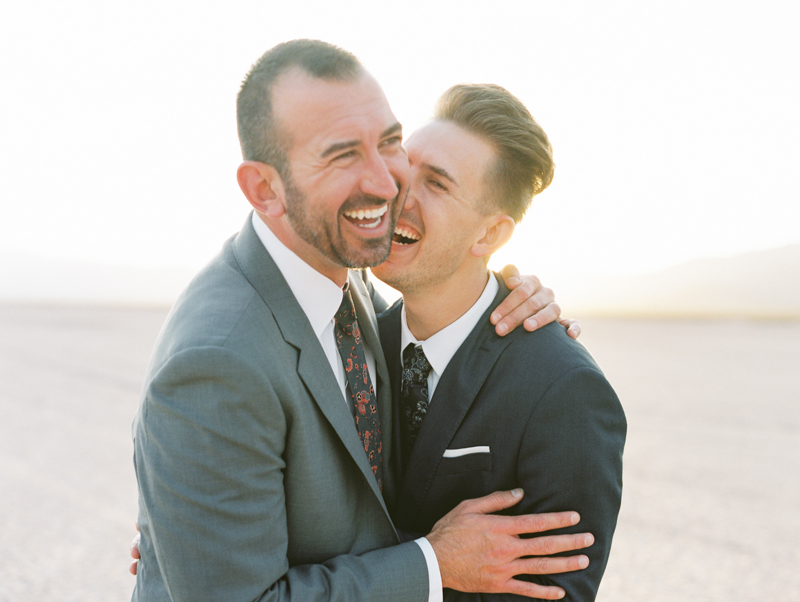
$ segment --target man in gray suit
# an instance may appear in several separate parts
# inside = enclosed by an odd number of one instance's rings
[[[471,501],[448,515],[425,537],[402,543],[389,517],[396,485],[392,467],[392,418],[387,374],[369,296],[360,278],[347,269],[376,265],[385,259],[408,186],[408,160],[401,143],[401,129],[377,83],[350,54],[320,42],[295,40],[268,51],[249,72],[238,97],[239,133],[245,160],[237,171],[239,186],[256,212],[177,300],[160,335],[147,374],[141,404],[134,423],[135,466],[139,485],[140,562],[133,601],[255,600],[437,600],[443,586],[466,591],[509,592],[556,599],[563,591],[513,579],[521,573],[573,571],[585,567],[585,557],[538,559],[525,558],[586,547],[588,535],[562,535],[528,539],[518,536],[568,526],[579,521],[575,512],[513,517],[488,515],[519,502],[521,491],[506,491]]]

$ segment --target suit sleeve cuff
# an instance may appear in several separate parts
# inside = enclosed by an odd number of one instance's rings
[[[427,565],[429,580],[429,593],[428,602],[442,602],[443,598],[443,594],[442,581],[437,558],[434,550],[426,538],[422,537],[414,541],[421,547]]]

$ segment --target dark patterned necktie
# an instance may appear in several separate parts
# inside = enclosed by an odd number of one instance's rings
[[[400,406],[401,412],[401,430],[403,466],[407,466],[411,451],[428,408],[429,399],[428,394],[428,376],[432,368],[420,345],[409,344],[403,352],[403,369],[402,373]]]
[[[343,362],[347,381],[347,385],[355,411],[355,423],[370,465],[382,491],[382,445],[380,424],[376,398],[369,374],[364,349],[353,303],[349,288],[345,284],[343,300],[335,316],[335,336],[338,350]]]

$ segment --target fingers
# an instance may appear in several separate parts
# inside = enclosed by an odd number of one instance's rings
[[[140,541],[140,534],[137,534],[134,538],[131,543],[130,550],[130,556],[134,559],[139,559],[140,555],[138,546]]]
[[[550,556],[563,552],[577,550],[589,547],[594,543],[594,537],[588,533],[574,534],[541,537],[519,540],[524,546],[523,553],[519,556]],[[557,566],[568,565],[572,568],[566,569],[571,571],[578,570],[586,567],[580,565],[581,559],[585,557],[588,567],[588,559],[584,555],[559,558],[540,558],[539,561],[558,560]],[[527,571],[531,574],[544,574],[562,572],[565,570],[547,570]]]
[[[577,320],[565,318],[561,318],[557,321],[567,329],[567,333],[571,338],[576,339],[580,336],[581,332],[581,328],[580,324]]]
[[[512,264],[508,264],[502,268],[499,272],[507,287],[511,290],[515,289],[519,285],[521,281],[520,279],[521,275],[517,267]]]
[[[140,555],[138,547],[140,539],[138,520],[137,522],[136,520],[135,525],[137,533],[132,542],[130,548],[130,555],[134,560],[129,567],[129,572],[134,576],[137,574],[138,562]]]
[[[541,284],[536,276],[526,276],[523,280],[516,277],[510,278],[505,281],[507,286],[512,290],[509,294],[493,312],[490,319],[491,322],[496,325],[504,318],[509,316],[522,305],[533,297],[538,301],[542,298],[540,295]],[[529,308],[527,315],[522,316],[523,319],[532,313]],[[514,285],[512,289],[512,282]]]
[[[541,286],[537,278],[534,284],[534,276],[526,276],[521,284],[507,296],[505,300],[493,311],[490,321],[496,325],[496,332],[501,336],[509,332],[529,318],[535,319],[530,325],[542,326],[558,318],[560,314],[560,309],[554,302],[554,294],[552,290]]]
[[[530,514],[510,517],[506,517],[509,523],[508,532],[516,535],[538,533],[572,526],[576,524],[580,521],[580,516],[577,512],[569,511],[553,513]],[[556,551],[563,551],[571,549],[577,549],[584,546],[579,546],[575,548],[563,548]],[[532,554],[547,553],[549,552],[526,552],[526,554]],[[532,543],[536,539],[524,540]],[[561,537],[574,537],[572,536],[558,536]]]
[[[557,574],[582,570],[589,566],[589,559],[585,554],[580,556],[541,558],[531,558],[521,559],[512,565],[516,575],[517,574],[544,575],[549,574]]]
[[[513,594],[540,599],[560,599],[565,596],[565,592],[562,588],[555,586],[544,586],[537,584],[514,579],[510,579],[506,584],[507,592]]]
[[[518,488],[510,491],[498,491],[484,497],[462,501],[452,512],[490,514],[510,507],[516,504],[523,498],[523,490]]]
[[[524,327],[527,331],[532,332],[539,328],[557,320],[560,316],[561,310],[560,306],[554,301],[539,309],[537,313],[524,320]]]

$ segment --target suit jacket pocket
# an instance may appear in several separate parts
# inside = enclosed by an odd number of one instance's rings
[[[492,458],[493,454],[490,452],[483,452],[481,453],[473,453],[456,457],[443,457],[440,462],[437,471],[438,476],[452,475],[469,472],[488,471],[492,470]]]

